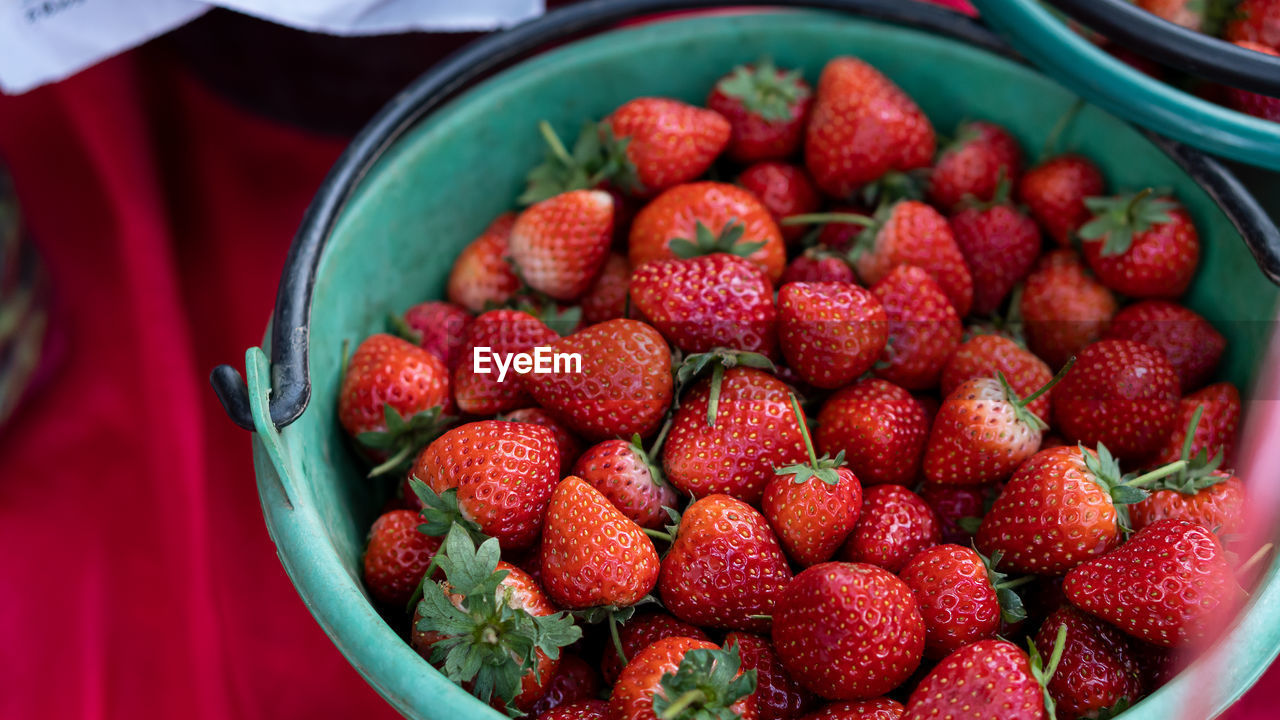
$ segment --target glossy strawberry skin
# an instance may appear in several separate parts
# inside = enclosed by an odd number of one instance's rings
[[[698,626],[764,632],[770,624],[768,619],[751,616],[770,615],[792,576],[782,549],[763,515],[747,504],[725,495],[713,494],[696,500],[684,512],[676,538],[663,560],[658,586],[663,603],[676,617]]]
[[[1064,605],[1050,615],[1035,636],[1035,645],[1044,658],[1050,657],[1060,627],[1067,627],[1063,654],[1056,671],[1048,685],[1048,691],[1055,701],[1057,717],[1066,720],[1088,717],[1104,709],[1110,708],[1123,698],[1134,704],[1141,696],[1144,689],[1137,660],[1130,647],[1130,641],[1125,635],[1107,624],[1068,605]]]
[[[840,390],[829,398],[819,413],[815,441],[819,452],[833,457],[842,450],[850,468],[864,485],[890,484],[909,485],[916,481],[929,430],[929,421],[919,403],[904,389],[880,378],[867,378]]]
[[[1157,455],[1153,464],[1162,464],[1174,461],[1180,458],[1188,427],[1197,408],[1203,408],[1190,448],[1191,458],[1203,450],[1210,459],[1221,452],[1223,456],[1223,465],[1229,467],[1233,465],[1241,407],[1239,393],[1231,382],[1215,383],[1183,397],[1179,402],[1178,418],[1175,422],[1173,431]]]
[[[796,282],[820,282],[857,283],[856,275],[846,261],[840,257],[817,251],[806,251],[792,260],[787,266],[778,286]]]
[[[972,275],[973,291],[972,313],[979,315],[991,314],[999,308],[1014,286],[1029,274],[1039,254],[1041,243],[1040,232],[1034,221],[1010,205],[996,205],[986,209],[962,209],[949,219],[957,247],[961,252]]]
[[[543,517],[559,477],[559,450],[552,431],[539,425],[496,421],[477,421],[454,428],[432,442],[416,459],[411,474],[424,482],[437,494],[456,488],[459,507],[464,517],[475,522],[483,533],[498,538],[504,549],[515,550],[531,546],[542,529]]]
[[[642,317],[656,328],[676,347],[686,353],[702,353],[718,347],[774,355],[777,342],[777,312],[773,299],[773,283],[757,266],[742,258],[724,253],[685,259],[657,260],[639,267],[632,275],[630,286],[631,301]]]
[[[384,334],[375,334],[363,340],[351,357],[339,391],[338,402],[338,417],[344,429],[354,437],[364,432],[386,432],[385,406],[390,405],[406,419],[437,406],[444,406],[449,400],[449,381],[447,368],[435,355],[403,339]]]
[[[1032,674],[1027,654],[1011,643],[1003,640],[983,640],[963,647],[949,655],[925,677],[911,694],[905,717],[913,720],[936,717],[977,718],[996,720],[1043,720],[1046,716],[1042,689]],[[958,715],[953,708],[962,708],[966,714]]]
[[[1113,255],[1104,254],[1104,240],[1089,240],[1082,243],[1083,253],[1090,267],[1104,285],[1124,295],[1141,298],[1176,298],[1185,293],[1195,273],[1200,258],[1200,245],[1198,234],[1188,213],[1179,205],[1168,211],[1169,221],[1155,224],[1143,232],[1135,232],[1130,246],[1124,252]]]
[[[736,182],[755,195],[768,210],[777,223],[788,216],[815,212],[821,207],[821,196],[807,173],[802,167],[782,162],[766,161],[750,165],[738,176]],[[779,226],[783,237],[790,244],[797,243],[807,230],[804,226]]]
[[[731,134],[730,123],[716,112],[669,99],[645,97],[629,101],[618,108],[603,121],[615,138],[630,138],[626,148],[627,157],[635,167],[636,176],[645,194],[652,194],[703,175],[728,144]]]
[[[1056,387],[1054,410],[1054,425],[1069,441],[1077,441],[1091,447],[1101,442],[1118,458],[1139,460],[1157,451],[1173,431],[1178,412],[1179,389],[1177,376],[1162,352],[1145,344],[1122,340],[1102,340],[1084,349],[1077,357],[1077,361]]]
[[[542,408],[533,407],[514,410],[497,419],[513,422],[530,423],[548,428],[553,434],[560,452],[560,476],[571,474],[569,471],[582,453],[582,444],[568,429]]]
[[[810,477],[799,483],[795,482],[796,474],[778,474],[766,486],[761,506],[763,512],[789,557],[798,565],[807,566],[830,560],[857,524],[862,502],[861,485],[853,472],[843,467],[837,469],[838,482],[833,486],[816,477]]]
[[[661,682],[664,675],[676,673],[686,653],[696,649],[719,649],[713,642],[683,637],[673,637],[657,641],[637,654],[622,672],[610,698],[607,717],[611,720],[658,720],[653,708],[653,699],[661,690]],[[742,720],[759,720],[754,693],[734,703],[730,708]]]
[[[970,643],[994,637],[1000,629],[1001,615],[1000,603],[988,577],[986,567],[977,553],[970,548],[957,545],[936,545],[915,555],[900,571],[899,576],[915,595],[926,632],[925,654],[929,657],[941,658]]]
[[[462,357],[462,349],[465,339],[465,333],[472,320],[472,316],[465,308],[452,303],[440,301],[430,301],[415,305],[406,310],[403,316],[404,324],[421,336],[418,345],[439,358],[451,373]]]
[[[596,699],[581,699],[566,704],[554,706],[536,715],[537,720],[606,720],[608,709],[608,701]]]
[[[1130,507],[1129,511],[1133,530],[1139,530],[1165,519],[1182,520],[1199,524],[1223,537],[1241,534],[1246,528],[1245,524],[1247,517],[1246,502],[1247,496],[1244,484],[1239,478],[1222,471],[1213,472],[1221,481],[1190,496],[1171,489],[1156,490],[1146,499]]]
[[[1280,51],[1280,4],[1273,0],[1242,0],[1236,7],[1232,19],[1225,28],[1224,37],[1231,42],[1247,41],[1259,44]]]
[[[605,261],[600,273],[592,286],[581,299],[582,319],[588,325],[595,324],[626,316],[627,298],[631,274],[629,262],[625,256],[617,253],[611,253]]]
[[[1120,541],[1116,510],[1108,493],[1104,491],[1086,465],[1082,451],[1075,445],[1041,450],[1017,470],[984,518],[976,539],[977,547],[987,557],[998,551],[1004,555],[1000,565],[1007,572],[1059,575],[1089,559],[1107,552]]]
[[[927,482],[938,484],[982,485],[1006,480],[1021,464],[1039,450],[1042,432],[1039,427],[1020,418],[998,379],[988,377],[967,380],[946,397],[934,420],[922,465]]]
[[[1001,180],[1015,184],[1022,173],[1022,152],[1016,140],[1003,128],[992,123],[978,121],[966,123],[957,130],[958,144],[943,150],[932,171],[928,193],[930,203],[947,211],[956,211],[969,199],[985,202],[992,201]]]
[[[1010,385],[1019,396],[1025,398],[1048,383],[1053,378],[1053,372],[1045,362],[1023,347],[1003,336],[992,334],[978,334],[968,339],[959,346],[951,356],[943,370],[940,381],[940,390],[944,398],[954,392],[957,387],[966,381],[977,378],[995,378],[998,373],[1003,375]],[[1044,421],[1050,421],[1051,389],[1027,405],[1029,409]]]
[[[379,517],[372,525],[362,562],[364,583],[376,601],[388,607],[403,609],[410,599],[439,548],[442,540],[420,533],[417,529],[420,523],[417,512],[409,510],[392,510]]]
[[[818,388],[833,389],[846,385],[871,369],[884,350],[888,332],[888,319],[880,302],[870,291],[853,284],[827,283],[792,283],[782,286],[778,294],[779,339],[783,355],[805,382]]]
[[[899,485],[885,484],[868,488],[864,491],[862,510],[856,527],[839,551],[840,560],[876,565],[896,574],[916,554],[940,542],[940,530],[937,518],[932,509],[915,493]]]
[[[959,521],[967,517],[981,518],[985,512],[988,496],[994,496],[1000,490],[993,486],[948,486],[925,484],[920,491],[920,496],[938,517],[942,542],[970,547],[974,538],[974,534],[963,529]]]
[[[671,240],[678,238],[694,241],[699,222],[718,237],[731,220],[744,225],[744,234],[735,244],[762,242],[762,246],[745,257],[765,271],[771,282],[778,282],[785,264],[785,245],[780,231],[768,209],[749,191],[733,185],[715,182],[696,182],[673,187],[655,198],[637,214],[632,224],[628,240],[629,260],[634,271],[648,262],[677,257],[670,247]]]
[[[574,190],[553,197],[530,206],[517,217],[509,242],[511,258],[530,287],[558,300],[575,301],[589,290],[599,273],[608,254],[613,232],[613,200],[608,193],[596,190]]]
[[[603,714],[607,704],[603,701],[595,699],[600,689],[600,678],[597,670],[577,655],[562,651],[557,670],[547,684],[545,694],[529,709],[529,715],[540,718],[549,717],[546,712],[559,707],[559,713],[550,717],[562,720],[603,720]],[[584,716],[584,711],[598,713]]]
[[[882,361],[874,371],[877,376],[911,390],[927,389],[936,386],[947,361],[960,342],[963,331],[957,312],[930,275],[920,268],[905,265],[895,268],[871,289],[885,309],[888,320],[889,338]]]
[[[749,503],[758,503],[776,468],[801,461],[807,457],[799,427],[790,407],[790,388],[783,382],[763,371],[736,366],[724,372],[714,428],[708,425],[707,417],[711,391],[711,377],[701,380],[685,394],[675,414],[671,430],[663,448],[663,467],[668,480],[681,492],[700,498],[717,492],[727,494]]]
[[[803,716],[800,720],[900,720],[905,712],[905,707],[898,702],[887,697],[873,698],[875,699],[831,703],[817,711]]]
[[[833,562],[816,565],[798,574],[786,588],[773,615],[772,639],[780,660],[791,676],[813,692],[829,700],[857,700],[877,697],[898,686],[914,672],[922,657],[925,634],[923,623],[912,592],[903,582],[884,569],[860,563]]]
[[[731,137],[726,154],[736,162],[745,163],[784,159],[794,154],[799,147],[813,100],[811,88],[802,78],[795,78],[798,99],[788,105],[786,118],[769,119],[751,110],[743,100],[723,91],[722,84],[729,76],[725,76],[712,90],[707,99],[707,107],[727,119],[731,128]],[[748,66],[748,72],[759,73],[762,69]],[[773,69],[777,76],[782,76],[787,71],[780,69]]]
[[[512,362],[511,355],[525,353],[538,346],[547,346],[559,339],[559,335],[536,317],[521,311],[501,309],[486,312],[477,317],[470,326],[463,342],[461,359],[453,371],[453,394],[458,407],[463,412],[476,415],[490,415],[517,409],[530,404],[530,398],[524,391],[513,368],[509,365],[506,375],[501,380],[497,367],[500,362]],[[489,347],[488,372],[476,372],[477,348]]]
[[[644,528],[658,529],[671,520],[663,507],[676,507],[677,495],[671,486],[653,475],[645,459],[630,442],[619,439],[601,441],[583,453],[573,467],[572,474],[580,477],[599,491],[628,518]]]
[[[915,265],[929,273],[960,317],[968,315],[972,306],[974,288],[971,274],[947,220],[933,208],[921,202],[907,200],[895,204],[876,233],[873,247],[857,254],[853,261],[854,267],[862,281],[869,285],[878,283],[900,265]]]
[[[837,57],[828,62],[821,75],[805,141],[805,164],[819,187],[836,198],[848,198],[864,185],[878,179],[892,170],[904,171],[929,166],[936,147],[935,133],[928,119],[910,97],[871,65],[852,57]]]
[[[816,698],[788,675],[769,639],[763,636],[745,632],[731,632],[726,635],[725,647],[738,646],[744,672],[753,669],[757,671],[756,703],[761,720],[788,720],[799,717],[816,704]]]
[[[465,247],[455,260],[446,285],[446,295],[449,301],[459,305],[474,313],[481,313],[493,306],[505,304],[520,288],[521,283],[507,259],[510,233],[515,221],[515,213],[504,213],[497,218],[482,234]]]
[[[1231,611],[1239,600],[1241,592],[1219,542],[1212,532],[1198,524],[1167,518],[1148,526],[1115,551],[1079,566],[1067,574],[1063,589],[1073,605],[1106,621],[1132,636],[1163,647],[1178,647],[1206,637],[1230,621]]]
[[[1029,348],[1052,368],[1060,368],[1074,355],[1102,336],[1116,312],[1117,303],[1113,293],[1089,274],[1073,250],[1058,250],[1043,256],[1025,282],[1020,306]]]
[[[626,319],[616,319],[592,326],[550,344],[551,353],[577,354],[581,356],[581,373],[570,367],[563,368],[563,372],[520,374],[520,383],[536,401],[576,433],[587,439],[599,440],[636,434],[647,436],[657,429],[671,401],[673,385],[669,347],[657,331],[644,323]]]
[[[1105,338],[1137,341],[1159,348],[1177,372],[1182,392],[1188,393],[1202,387],[1212,375],[1226,348],[1226,339],[1204,318],[1194,311],[1179,304],[1163,300],[1144,300],[1125,307],[1114,316]]]
[[[640,652],[657,641],[672,637],[682,637],[705,641],[711,640],[704,631],[696,626],[682,621],[666,613],[657,611],[636,614],[633,618],[623,623],[619,629],[619,640],[624,652],[629,659],[633,658]],[[602,651],[601,670],[607,684],[611,686],[615,684],[624,666],[611,642],[606,644]]]
[[[1065,154],[1050,159],[1027,171],[1017,184],[1017,194],[1021,202],[1028,207],[1032,215],[1050,237],[1063,246],[1069,245],[1072,236],[1089,217],[1089,212],[1084,203],[1085,198],[1101,195],[1106,187],[1100,171],[1092,161],[1079,155]]]

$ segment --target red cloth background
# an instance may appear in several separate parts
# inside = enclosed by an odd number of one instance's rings
[[[207,384],[207,372],[220,361],[241,365],[242,349],[260,342],[288,244],[309,198],[344,143],[280,127],[234,108],[180,73],[144,68],[138,53],[111,60],[60,84],[17,97],[0,97],[0,156],[10,167],[29,226],[46,260],[61,302],[69,350],[56,376],[0,433],[0,689],[0,718],[7,720],[141,720],[156,718],[273,720],[396,717],[337,652],[299,600],[277,559],[261,518],[246,433],[227,421]],[[1231,720],[1270,717],[1280,695],[1280,674],[1273,670],[1230,716]]]

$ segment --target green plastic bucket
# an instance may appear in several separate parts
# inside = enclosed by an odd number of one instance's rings
[[[283,564],[317,621],[370,684],[409,718],[503,717],[443,678],[413,651],[371,604],[360,582],[360,556],[365,535],[389,488],[370,484],[344,440],[335,412],[341,345],[381,329],[387,312],[441,295],[453,257],[497,214],[511,207],[525,173],[544,153],[535,122],[547,118],[563,136],[634,96],[660,94],[698,102],[725,69],[767,53],[785,66],[800,67],[812,81],[830,57],[851,53],[872,62],[906,89],[944,132],[963,119],[986,118],[1008,126],[1028,150],[1040,147],[1048,130],[1076,98],[1037,72],[1006,57],[994,36],[968,19],[904,0],[867,0],[825,3],[858,9],[863,15],[777,11],[666,20],[575,41],[514,65],[441,105],[436,101],[468,79],[537,45],[672,3],[634,0],[576,6],[487,41],[427,74],[392,103],[344,154],[310,209],[288,260],[271,335],[272,364],[257,347],[246,354],[247,395],[235,371],[225,365],[214,372],[214,385],[232,417],[252,430],[255,465],[264,515]],[[1191,212],[1205,242],[1202,268],[1188,302],[1220,327],[1232,342],[1221,374],[1246,388],[1257,378],[1270,335],[1278,292],[1251,257],[1274,258],[1277,230],[1233,178],[1214,162],[1184,148],[1160,143],[1100,110],[1086,107],[1063,137],[1063,144],[1097,158],[1114,188],[1170,186]],[[1266,667],[1280,645],[1280,584],[1267,583],[1229,638],[1232,662],[1218,670],[1216,686],[1184,674],[1125,714],[1129,718],[1171,718],[1194,694],[1217,710],[1238,697]]]

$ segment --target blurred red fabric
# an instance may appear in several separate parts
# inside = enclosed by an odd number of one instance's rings
[[[44,256],[62,305],[69,350],[55,378],[0,431],[0,568],[0,714],[5,720],[262,719],[391,718],[397,715],[351,668],[310,616],[282,570],[260,515],[247,434],[227,420],[207,384],[208,371],[219,362],[243,363],[238,354],[261,339],[289,242],[306,204],[344,143],[272,124],[225,103],[179,72],[143,68],[137,52],[101,64],[67,81],[17,97],[0,97],[0,159],[9,164],[30,229]],[[1280,674],[1273,669],[1229,716],[1233,720],[1270,717],[1280,697]]]

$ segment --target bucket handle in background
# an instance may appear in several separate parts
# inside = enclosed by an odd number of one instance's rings
[[[1280,58],[1239,47],[1225,40],[1192,30],[1167,21],[1135,5],[1129,0],[1049,0],[1050,4],[1072,19],[1093,30],[1148,58],[1193,75],[1229,86],[1280,97]]]

